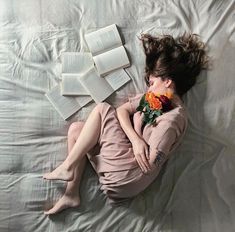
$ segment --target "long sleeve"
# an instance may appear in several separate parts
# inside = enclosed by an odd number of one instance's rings
[[[181,137],[178,128],[177,130],[177,125],[170,121],[162,121],[155,127],[154,127],[149,139],[150,153],[151,156],[153,156],[152,159],[157,166],[161,166],[168,158],[169,154],[172,150],[174,146],[178,141],[179,137]]]

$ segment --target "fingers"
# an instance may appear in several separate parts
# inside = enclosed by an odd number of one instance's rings
[[[145,150],[146,157],[149,161],[150,157],[149,152],[149,149],[146,145]]]
[[[139,165],[142,171],[142,172],[146,173],[151,170],[150,164],[149,163],[145,155],[143,154],[138,154],[140,155],[136,155],[136,158],[137,162]]]
[[[145,173],[146,172],[144,166],[142,164],[141,159],[138,158],[138,156],[136,156],[136,160],[138,164],[142,171],[143,172]]]
[[[151,170],[151,167],[149,163],[149,157],[150,159],[149,152],[149,148],[145,141],[141,139],[139,140],[136,141],[138,142],[133,143],[133,148],[134,154],[138,164],[140,167],[142,171],[142,172],[146,173]]]
[[[141,154],[142,162],[144,165],[146,172],[150,171],[151,169],[150,165],[147,159],[145,154],[143,154],[142,156]]]

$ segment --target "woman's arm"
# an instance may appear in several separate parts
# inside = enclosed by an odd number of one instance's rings
[[[136,112],[133,117],[133,121],[134,129],[139,136],[142,137],[142,130],[143,118],[143,114],[140,112]]]
[[[151,169],[148,161],[149,155],[149,150],[148,146],[144,140],[137,134],[132,125],[130,118],[130,116],[134,114],[134,113],[131,108],[131,106],[129,102],[128,102],[117,108],[117,111],[116,109],[118,119],[123,130],[129,139],[132,144],[135,157],[139,165],[143,172],[147,172]]]
[[[176,127],[173,123],[166,121],[167,122],[161,121],[153,130],[149,139],[150,149],[150,157],[149,162],[152,167],[152,165],[161,166],[165,162],[169,155],[169,152],[171,152],[173,146],[177,141],[178,136],[177,133]]]

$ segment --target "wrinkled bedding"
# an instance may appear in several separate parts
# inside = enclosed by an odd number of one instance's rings
[[[235,225],[235,143],[235,95],[234,72],[235,48],[235,0],[215,1],[191,0],[187,1],[141,0],[130,1],[124,0],[93,0],[89,1],[83,0],[20,0],[0,0],[0,172],[0,232],[29,231],[39,232],[98,231],[122,231],[149,232],[156,231],[171,232],[175,231],[186,232],[234,231]],[[122,104],[131,96],[144,91],[144,56],[138,36],[143,32],[154,34],[171,34],[175,36],[187,31],[199,34],[203,41],[207,43],[212,63],[210,70],[202,72],[196,85],[184,98],[189,114],[189,126],[184,141],[176,150],[157,180],[149,188],[126,205],[114,208],[109,205],[107,199],[100,190],[97,176],[88,163],[81,186],[81,206],[77,209],[69,209],[55,216],[47,217],[42,213],[46,208],[50,208],[63,193],[65,185],[62,181],[46,181],[42,179],[42,174],[54,168],[65,159],[67,147],[67,133],[70,123],[79,120],[85,120],[90,111],[94,108],[95,102],[86,106],[65,122],[45,98],[45,93],[58,83],[61,77],[61,53],[65,51],[89,51],[83,37],[85,33],[104,27],[113,23],[118,25],[131,61],[131,66],[126,70],[133,80],[106,100],[114,106]]]

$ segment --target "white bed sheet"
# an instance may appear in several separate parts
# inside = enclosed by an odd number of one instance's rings
[[[235,0],[216,1],[191,0],[187,1],[179,0],[171,1],[137,0],[133,1],[117,0],[106,1],[102,0],[33,0],[0,0],[0,172],[0,231],[32,231],[36,232],[69,231],[134,231],[141,232],[164,231],[197,232],[222,231],[231,232],[235,230],[235,143],[235,86],[234,82],[235,38]],[[68,126],[75,120],[84,120],[95,105],[91,104],[81,110],[68,121],[64,121],[43,95],[59,81],[61,72],[61,52],[66,51],[88,51],[83,34],[103,27],[115,23],[119,26],[132,64],[127,70],[132,78],[131,82],[111,96],[107,101],[117,106],[124,102],[129,96],[144,91],[144,55],[138,37],[142,31],[157,34],[169,33],[176,36],[187,30],[199,34],[209,47],[209,54],[213,62],[211,70],[202,73],[197,84],[184,98],[189,114],[189,127],[184,140],[173,156],[160,176],[148,189],[133,200],[129,205],[113,208],[107,203],[107,199],[100,191],[97,177],[89,164],[84,176],[81,189],[82,202],[79,209],[70,209],[49,218],[42,213],[44,209],[51,206],[63,193],[64,183],[59,181],[49,182],[42,179],[43,173],[56,167],[65,158]]]

